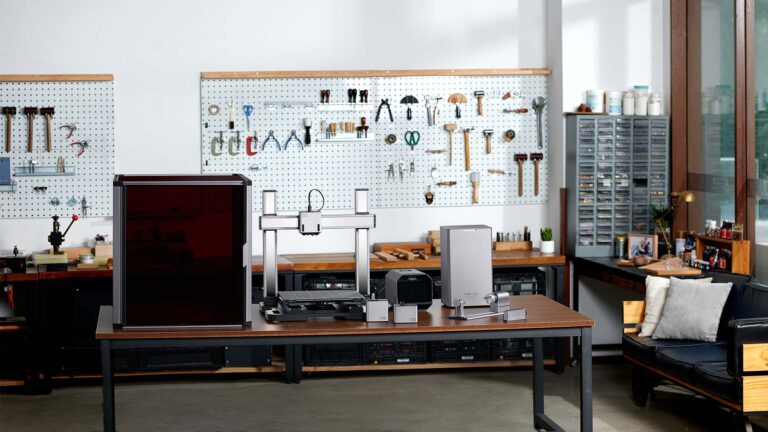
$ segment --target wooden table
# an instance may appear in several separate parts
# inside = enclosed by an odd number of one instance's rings
[[[301,379],[301,346],[307,344],[365,343],[390,342],[419,342],[455,340],[515,338],[532,338],[534,342],[533,379],[534,427],[540,429],[563,430],[544,413],[543,373],[544,369],[542,338],[582,337],[582,360],[580,364],[581,431],[592,431],[592,374],[591,331],[595,321],[545,296],[511,296],[510,305],[514,308],[527,308],[527,320],[505,322],[499,317],[466,321],[449,319],[451,309],[443,308],[437,299],[427,311],[420,311],[418,324],[369,323],[361,321],[343,320],[298,322],[269,324],[254,307],[252,326],[243,328],[147,330],[114,329],[112,325],[112,307],[101,306],[95,339],[100,340],[103,375],[103,411],[104,431],[115,431],[114,380],[112,366],[112,350],[119,349],[166,347],[255,345],[284,345],[286,353],[286,380],[297,384]]]

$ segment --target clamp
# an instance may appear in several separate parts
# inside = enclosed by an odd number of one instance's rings
[[[229,155],[234,156],[238,155],[240,152],[240,143],[239,132],[238,130],[237,136],[233,136],[229,138],[228,143],[228,151]],[[233,148],[233,144],[237,144],[237,149],[236,152]]]
[[[378,122],[379,120],[382,107],[386,106],[389,116],[391,122],[394,122],[393,117],[391,109],[389,102],[389,99],[381,99],[380,105],[378,106],[377,113],[375,118],[375,122]]]
[[[69,131],[68,134],[65,139],[70,139],[78,128],[76,123],[67,123],[59,127],[59,129],[63,129],[65,128]]]
[[[294,140],[297,141],[302,151],[304,148],[304,144],[299,138],[296,133],[296,130],[292,130],[290,135],[284,145],[283,150],[287,150],[288,146],[289,143]]]
[[[262,142],[261,147],[262,152],[269,141],[274,141],[280,151],[282,148],[279,142],[274,135],[274,131],[270,130],[268,135],[266,139]]]
[[[222,145],[222,141],[220,137],[213,137],[211,140],[211,154],[214,156],[218,156],[222,154],[221,149]],[[219,147],[219,151],[216,150],[217,145]]]
[[[71,143],[70,146],[77,146],[79,147],[79,151],[77,155],[77,157],[79,157],[84,153],[85,149],[89,147],[90,145],[90,140],[82,140]]]
[[[258,137],[255,132],[253,136],[248,136],[246,139],[246,153],[248,156],[252,156],[258,153],[254,150],[252,144],[254,141],[257,145],[258,143]]]

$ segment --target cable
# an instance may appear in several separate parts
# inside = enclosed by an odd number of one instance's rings
[[[313,211],[312,209],[311,202],[311,193],[317,191],[315,192],[319,193],[322,199],[322,204],[320,208],[314,211],[320,211],[324,208],[325,203],[325,199],[323,193],[318,189],[313,189],[309,191],[308,196],[308,211]]]

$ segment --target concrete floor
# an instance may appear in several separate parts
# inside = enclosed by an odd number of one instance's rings
[[[434,431],[449,432],[532,431],[531,370],[495,370],[444,371],[437,373],[338,375],[319,374],[306,377],[301,385],[287,385],[274,378],[260,377],[240,380],[166,381],[119,384],[116,389],[117,429],[122,432],[139,431],[263,431],[326,431],[355,432]],[[630,398],[630,367],[622,363],[594,365],[594,423],[596,431],[727,431],[730,416],[711,403],[670,387],[659,388],[656,399],[643,408],[635,407]],[[50,396],[0,395],[0,432],[26,431],[88,432],[101,430],[101,389],[97,385],[57,387]],[[579,430],[578,370],[569,368],[562,376],[545,373],[546,413],[567,430]]]

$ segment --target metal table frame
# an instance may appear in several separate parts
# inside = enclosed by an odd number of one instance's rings
[[[530,338],[534,339],[533,378],[533,421],[535,429],[543,429],[551,431],[563,431],[561,427],[545,414],[544,405],[544,370],[542,338],[581,337],[580,388],[580,431],[591,432],[593,427],[592,406],[592,380],[591,327],[564,327],[514,330],[488,330],[445,332],[329,335],[307,336],[245,337],[182,338],[166,339],[101,339],[101,347],[103,406],[103,424],[105,432],[115,432],[114,372],[112,365],[112,350],[121,349],[178,347],[204,347],[270,345],[284,345],[286,353],[286,378],[288,382],[299,383],[301,379],[301,348],[303,344],[369,343],[384,342],[418,342],[477,339]]]

